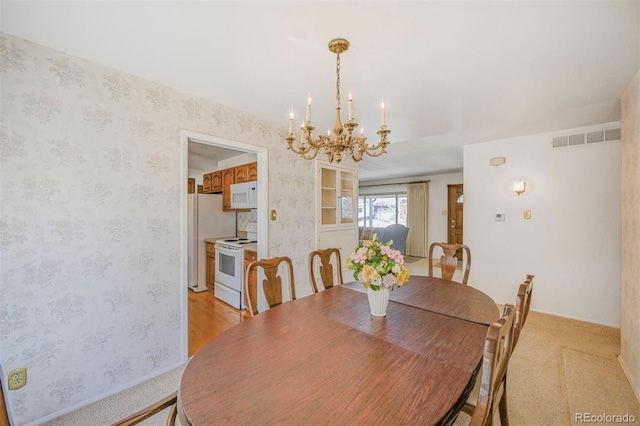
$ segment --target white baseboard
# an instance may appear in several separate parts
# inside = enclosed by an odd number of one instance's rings
[[[620,323],[610,323],[598,321],[595,321],[591,319],[587,319],[573,316],[554,312],[552,312],[536,309],[531,308],[531,310],[537,312],[541,313],[560,317],[594,324],[605,326],[613,328],[620,329]],[[506,303],[514,303],[510,301]]]
[[[622,356],[618,354],[618,360],[630,384],[639,403],[640,403],[640,384],[634,382],[633,378],[630,373],[628,369]]]

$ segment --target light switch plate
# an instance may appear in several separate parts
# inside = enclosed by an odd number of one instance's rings
[[[531,218],[531,211],[529,210],[525,210],[523,213],[523,218],[526,220],[530,220]]]

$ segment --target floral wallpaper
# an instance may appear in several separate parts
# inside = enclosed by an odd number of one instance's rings
[[[640,261],[640,216],[638,212],[640,208],[640,70],[625,91],[622,97],[621,190],[623,195],[621,204],[622,226],[623,232],[621,238],[622,251],[621,273],[622,277],[621,354],[621,361],[638,398],[640,399],[640,314]]]
[[[28,385],[7,395],[15,424],[37,423],[116,392],[187,361],[180,345],[186,328],[181,310],[182,276],[181,192],[188,175],[182,166],[181,129],[269,147],[269,209],[278,209],[278,220],[269,222],[269,256],[286,255],[293,259],[299,296],[310,294],[306,270],[307,255],[314,247],[314,164],[288,152],[283,140],[286,122],[279,123],[125,74],[0,32],[0,254],[2,261],[0,268],[0,362],[5,373],[21,366],[28,369]]]

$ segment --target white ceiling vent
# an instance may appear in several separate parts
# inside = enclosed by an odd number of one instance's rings
[[[619,141],[621,138],[621,128],[614,128],[616,129],[599,130],[586,133],[558,136],[553,137],[552,142],[553,148],[572,146],[576,146],[594,143],[609,141]]]

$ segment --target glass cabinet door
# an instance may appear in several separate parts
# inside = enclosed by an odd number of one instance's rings
[[[339,171],[340,177],[340,220],[340,224],[352,224],[355,220],[355,210],[354,208],[356,200],[354,198],[354,173],[349,171],[343,171]]]

